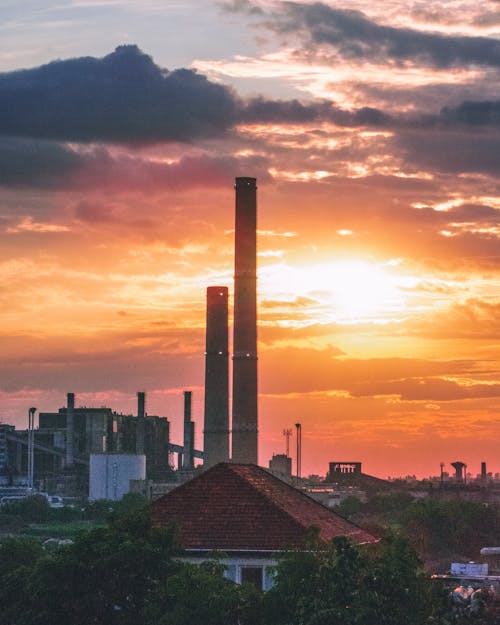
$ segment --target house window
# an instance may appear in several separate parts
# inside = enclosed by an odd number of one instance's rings
[[[241,584],[249,584],[254,586],[261,590],[263,589],[263,567],[255,566],[242,566],[240,571],[241,579]]]

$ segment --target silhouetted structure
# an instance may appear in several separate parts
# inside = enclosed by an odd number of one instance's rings
[[[256,236],[257,218],[256,195],[256,178],[241,177],[236,179],[235,189],[236,193],[235,216],[235,268],[233,366],[232,445],[232,459],[238,463],[258,463],[257,351],[257,313],[256,290],[257,277],[256,256]]]
[[[274,454],[269,462],[269,468],[272,473],[280,477],[290,478],[292,473],[292,458],[285,454]]]
[[[466,464],[462,462],[458,461],[451,463],[451,465],[455,470],[455,478],[457,482],[463,482],[465,481],[466,473],[465,475]]]
[[[185,470],[190,471],[194,469],[194,423],[191,419],[192,391],[184,391],[184,450],[182,468]]]
[[[228,287],[211,286],[207,288],[206,331],[205,376],[204,433],[204,467],[208,468],[220,462],[229,461],[229,365],[228,342]]]
[[[336,461],[329,463],[329,472],[327,478],[328,479],[332,480],[341,475],[356,473],[360,475],[361,471],[362,463],[358,461]]]

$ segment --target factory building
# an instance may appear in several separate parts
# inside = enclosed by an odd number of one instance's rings
[[[138,454],[138,447],[142,448],[145,458],[147,479],[164,482],[171,476],[172,470],[169,464],[169,443],[170,425],[168,419],[144,414],[142,418],[116,413],[110,408],[75,407],[74,393],[68,393],[66,406],[55,412],[40,412],[39,417],[39,427],[33,431],[34,439],[33,461],[35,484],[50,492],[64,492],[75,494],[86,494],[88,490],[90,456],[97,454]],[[7,485],[19,484],[26,480],[28,469],[28,442],[29,434],[27,430],[15,430],[13,426],[4,426],[0,430],[0,481]],[[138,393],[138,409],[144,404],[144,394]]]

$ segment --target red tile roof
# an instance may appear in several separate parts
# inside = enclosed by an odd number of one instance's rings
[[[165,526],[175,521],[179,528],[181,545],[187,549],[274,551],[305,546],[308,527],[314,526],[318,527],[320,540],[327,542],[338,536],[346,536],[358,544],[376,542],[374,537],[303,493],[255,465],[221,463],[164,495],[152,503],[153,522],[158,526]]]

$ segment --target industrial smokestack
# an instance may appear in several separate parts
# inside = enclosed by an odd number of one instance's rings
[[[140,418],[144,418],[145,416],[145,392],[137,392],[138,410],[138,417]]]
[[[220,462],[227,462],[229,458],[229,373],[228,350],[228,287],[211,286],[207,288],[206,333],[205,376],[204,433],[204,467],[207,468]]]
[[[232,438],[232,458],[234,462],[258,464],[257,368],[257,315],[256,292],[257,273],[256,260],[256,234],[257,220],[256,197],[256,178],[240,177],[235,180],[236,199],[235,212],[235,259],[233,373]]]
[[[74,461],[74,415],[75,397],[74,393],[67,393],[66,425],[66,453],[65,464],[69,467],[73,465]]]
[[[144,454],[144,450],[145,430],[145,392],[137,392],[137,412],[136,435],[136,454]]]
[[[183,470],[194,470],[194,423],[191,419],[191,407],[192,391],[184,391],[184,442],[183,465]]]

